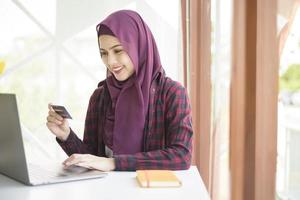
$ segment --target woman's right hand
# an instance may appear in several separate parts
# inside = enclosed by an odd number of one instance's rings
[[[62,118],[60,115],[55,112],[51,106],[51,104],[48,104],[48,108],[49,110],[47,118],[47,122],[46,124],[48,128],[58,139],[62,141],[66,141],[70,133],[70,130],[69,125],[67,119]]]

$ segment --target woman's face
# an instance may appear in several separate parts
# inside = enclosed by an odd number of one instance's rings
[[[120,81],[124,81],[128,79],[135,71],[134,66],[129,56],[122,46],[118,39],[118,38],[115,37],[110,35],[102,35],[99,37],[100,49],[100,54],[103,62],[116,79]]]

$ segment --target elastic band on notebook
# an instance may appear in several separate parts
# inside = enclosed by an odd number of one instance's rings
[[[147,170],[144,171],[147,185],[146,185],[148,189],[150,186],[150,181],[149,176]]]

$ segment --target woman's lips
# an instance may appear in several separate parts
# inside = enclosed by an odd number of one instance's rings
[[[119,74],[122,70],[124,67],[122,66],[118,67],[116,67],[111,70],[116,74]]]

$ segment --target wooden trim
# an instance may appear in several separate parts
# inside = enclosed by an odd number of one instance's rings
[[[233,28],[232,35],[233,33],[232,48],[232,74],[231,79],[230,102],[230,160],[231,182],[231,198],[234,200],[238,200],[243,199],[244,189],[243,185],[244,181],[244,169],[245,139],[244,141],[245,133],[245,117],[246,109],[245,105],[246,93],[246,66],[246,22],[246,0],[233,0]]]
[[[275,199],[276,164],[277,150],[277,118],[278,96],[278,74],[279,60],[277,38],[276,36],[277,32],[277,0],[258,0],[257,3],[257,64],[256,83],[257,87],[256,94],[256,126],[255,149],[255,198],[259,200],[271,199]]]
[[[187,0],[181,0],[181,14],[182,30],[182,34],[183,58],[183,64],[184,86],[187,87],[187,14],[186,10],[187,6]]]
[[[231,197],[235,200],[246,199],[253,200],[275,199],[275,175],[276,163],[277,113],[278,77],[278,50],[276,35],[276,0],[234,0],[233,35],[233,62],[231,93],[230,136],[230,167],[232,176],[231,191]]]
[[[211,43],[211,27],[210,4],[210,0],[190,0],[190,39],[189,43],[190,53],[190,78],[189,84],[191,100],[194,134],[194,140],[193,163],[196,164],[200,172],[202,178],[209,192],[210,190],[210,176],[211,168],[210,170],[211,158],[211,135],[210,131],[211,119],[211,80],[210,82],[211,74],[211,49],[210,51]]]

